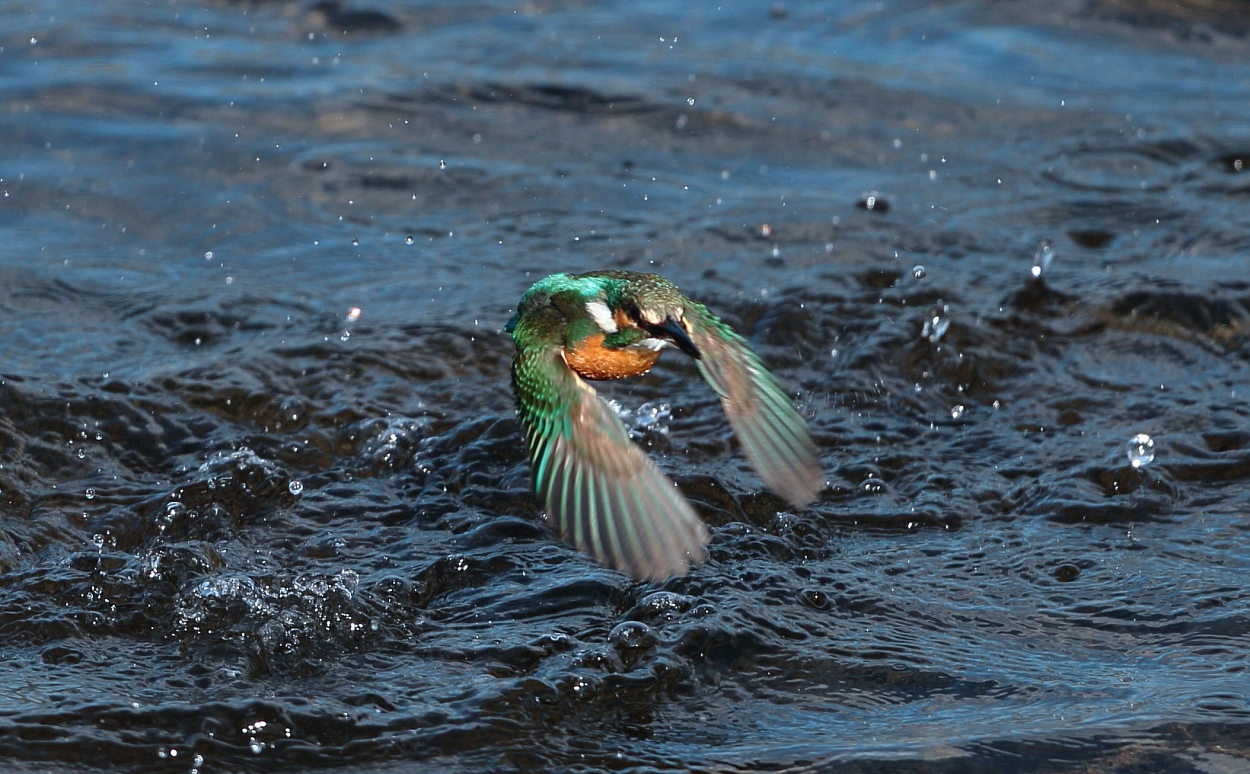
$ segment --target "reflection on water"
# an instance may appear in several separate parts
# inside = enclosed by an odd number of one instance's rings
[[[7,668],[0,751],[12,766],[212,771],[435,767],[441,771],[601,769],[850,771],[877,764],[914,771],[1235,768],[1245,761],[1250,479],[1245,377],[1250,311],[1245,30],[1226,2],[948,5],[894,0],[872,8],[838,3],[701,5],[226,3],[43,3],[0,10],[0,620]],[[711,527],[710,560],[685,577],[644,585],[593,565],[546,530],[533,497],[507,380],[512,347],[500,330],[522,292],[543,274],[613,267],[663,272],[738,328],[790,389],[820,448],[829,485],[814,508],[797,513],[762,488],[735,447],[715,397],[679,359],[602,392]]]

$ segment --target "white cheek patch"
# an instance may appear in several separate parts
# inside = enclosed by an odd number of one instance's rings
[[[669,341],[662,339],[649,337],[638,342],[635,346],[644,347],[654,351],[658,351],[669,345]]]
[[[612,313],[604,302],[595,300],[587,302],[585,307],[587,312],[592,318],[598,327],[606,334],[616,333],[618,328]]]

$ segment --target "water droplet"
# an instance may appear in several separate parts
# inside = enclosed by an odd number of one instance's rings
[[[211,251],[205,251],[204,256],[205,260],[212,260],[214,253]]]
[[[912,268],[912,275],[914,279],[918,280],[923,279],[926,275],[926,268],[922,265],[918,265]]]
[[[293,480],[289,482],[288,488],[291,494],[297,496],[301,494],[304,488],[304,486],[300,480]]]
[[[1049,239],[1042,239],[1036,250],[1031,271],[1033,277],[1040,277],[1046,271],[1054,257],[1053,245]]]
[[[949,317],[941,314],[935,314],[928,320],[924,324],[922,331],[922,337],[928,339],[930,343],[937,343],[945,334],[950,327],[951,321]],[[948,312],[948,307],[944,306],[942,310],[943,313]]]
[[[88,500],[94,499],[96,495],[96,491],[92,488],[88,488],[85,492],[85,495]]]
[[[81,448],[79,448],[76,453],[76,456],[80,459],[84,459],[86,455],[85,450]]]
[[[1155,456],[1153,439],[1147,434],[1141,433],[1136,435],[1128,442],[1127,455],[1131,465],[1136,469],[1152,462]]]
[[[957,420],[961,418],[965,411],[965,407],[962,405],[955,405],[951,410],[951,415],[953,419]]]
[[[445,160],[440,160],[439,165],[440,170],[445,170],[447,165],[446,164]]]
[[[357,238],[352,238],[350,243],[354,246],[358,246],[359,242]]]
[[[259,755],[265,748],[265,743],[251,737],[249,744],[249,748],[252,753]]]
[[[414,237],[410,236],[406,236],[405,241],[405,245],[410,245],[414,244]]]
[[[767,237],[771,236],[772,232],[772,227],[767,223],[763,223],[760,227],[760,232],[763,237]]]
[[[688,105],[690,106],[694,106],[696,101],[694,97],[691,97],[686,100]]]

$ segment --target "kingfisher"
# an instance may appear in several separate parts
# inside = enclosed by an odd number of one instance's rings
[[[534,284],[522,297],[515,316],[505,326],[516,346],[511,375],[518,416],[531,463],[535,491],[546,507],[545,516],[570,543],[610,567],[640,579],[660,580],[687,572],[692,563],[703,560],[709,532],[673,482],[633,443],[617,414],[585,380],[607,380],[646,374],[666,347],[673,346],[696,361],[700,372],[715,392],[748,460],[766,485],[799,509],[814,501],[823,483],[814,445],[784,390],[742,338],[701,304],[684,297],[673,283],[656,274],[610,270],[579,274],[555,273]]]

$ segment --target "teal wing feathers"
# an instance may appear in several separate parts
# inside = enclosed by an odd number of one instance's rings
[[[513,381],[519,416],[532,465],[536,490],[546,506],[547,514],[564,538],[606,565],[641,579],[661,579],[686,572],[692,563],[702,560],[709,533],[677,488],[630,439],[618,416],[564,363],[561,344],[540,333],[548,327],[539,323],[528,330],[517,330],[518,351],[513,364]]]
[[[748,459],[765,484],[797,507],[805,507],[815,500],[823,484],[815,446],[784,390],[742,338],[700,304],[686,300],[685,318],[691,340],[701,353],[698,368],[720,397],[724,411]]]

